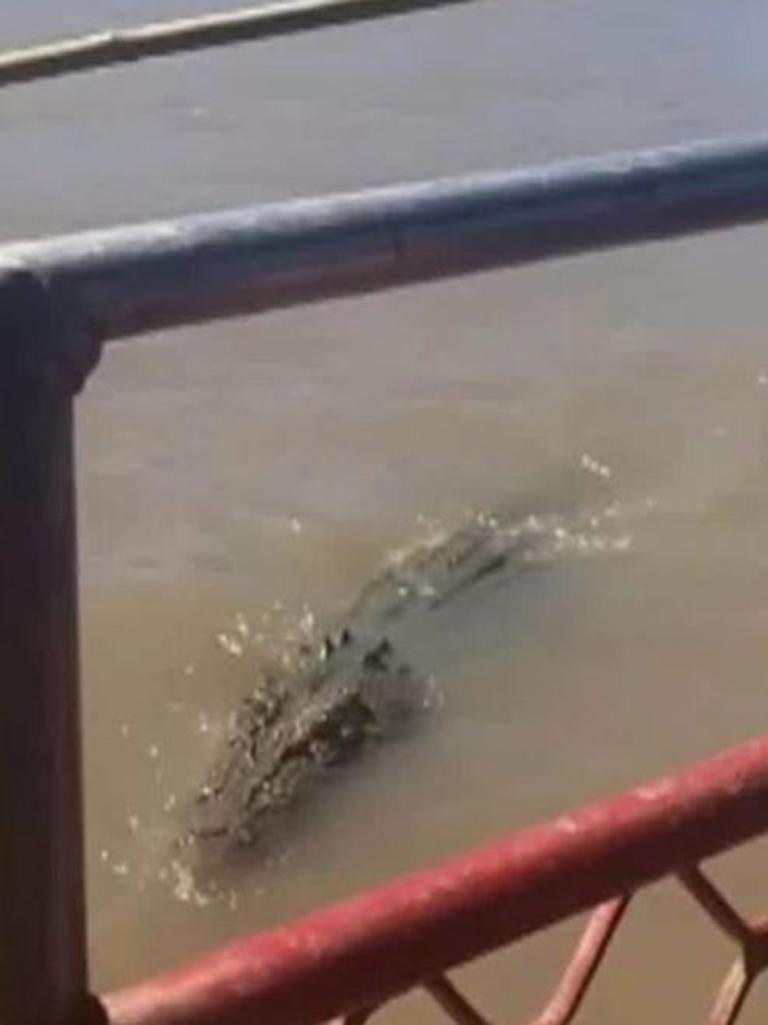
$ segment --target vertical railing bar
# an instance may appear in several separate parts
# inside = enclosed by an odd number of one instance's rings
[[[0,729],[0,1021],[17,1025],[70,1025],[85,1018],[93,1007],[87,997],[80,748],[74,483],[73,478],[73,396],[88,367],[75,350],[84,341],[83,354],[92,347],[84,332],[82,339],[43,281],[28,270],[0,267],[0,685],[2,689]]]

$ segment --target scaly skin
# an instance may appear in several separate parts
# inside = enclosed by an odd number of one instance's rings
[[[196,796],[191,815],[190,836],[198,841],[213,839],[227,847],[247,846],[261,834],[272,814],[286,805],[326,768],[358,756],[370,741],[390,735],[401,722],[424,706],[425,678],[397,656],[394,639],[398,626],[411,611],[439,607],[494,573],[521,569],[551,549],[564,532],[559,517],[514,519],[478,516],[448,536],[414,550],[376,576],[319,642],[301,647],[293,666],[246,697],[232,717],[222,751],[207,780]]]

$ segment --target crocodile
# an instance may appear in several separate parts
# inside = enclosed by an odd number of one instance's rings
[[[310,786],[325,770],[359,756],[370,742],[394,735],[427,705],[428,678],[398,653],[397,634],[413,612],[438,609],[490,577],[547,561],[568,545],[584,548],[586,534],[559,515],[523,517],[476,515],[453,532],[401,553],[365,586],[347,609],[296,651],[283,672],[268,678],[247,695],[230,717],[220,751],[207,778],[194,797],[189,817],[189,839],[197,844],[212,840],[226,849],[249,847],[262,835],[269,820]]]

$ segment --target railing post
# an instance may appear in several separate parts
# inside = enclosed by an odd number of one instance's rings
[[[88,331],[33,271],[0,266],[0,1024],[5,1025],[65,1025],[83,1017],[87,1002],[84,902],[77,627],[75,521],[72,445],[73,396],[94,360],[97,348]]]

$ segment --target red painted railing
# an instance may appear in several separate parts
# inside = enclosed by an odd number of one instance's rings
[[[425,988],[457,1025],[485,1025],[485,1020],[445,976],[446,971],[576,913],[595,908],[550,1003],[531,1025],[563,1025],[574,1016],[605,954],[633,894],[655,880],[673,873],[719,929],[740,947],[740,957],[725,980],[710,1019],[712,1025],[728,1025],[735,1020],[754,979],[768,963],[768,922],[747,923],[700,869],[699,861],[768,830],[768,738],[740,747],[601,803],[593,804],[432,869],[421,872],[320,911],[287,926],[239,941],[189,966],[104,998],[109,1020],[115,1025],[314,1025],[339,1017],[358,1024],[385,1002],[417,986]]]

